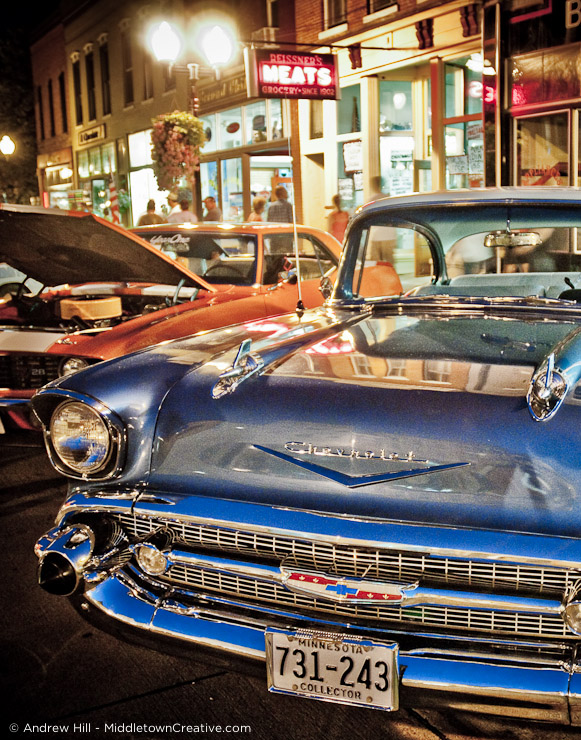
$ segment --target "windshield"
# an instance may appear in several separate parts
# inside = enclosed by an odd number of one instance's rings
[[[256,258],[257,252],[256,237],[252,236],[223,233],[213,234],[196,232],[190,234],[184,233],[148,232],[144,237],[154,245],[193,272],[201,276],[209,283],[228,283],[244,285],[252,285],[256,280]]]
[[[477,296],[503,296],[577,299],[577,296],[563,294],[573,289],[581,290],[581,226],[576,223],[574,215],[579,219],[579,209],[569,212],[539,208],[534,212],[530,209],[519,214],[517,209],[500,209],[488,210],[472,208],[472,215],[469,219],[465,210],[450,208],[432,208],[432,218],[422,212],[421,223],[403,222],[406,214],[402,211],[392,220],[399,223],[372,223],[352,232],[349,250],[357,254],[352,263],[352,295],[356,298],[377,298],[411,291],[415,294],[439,294]],[[342,274],[350,277],[347,267]]]

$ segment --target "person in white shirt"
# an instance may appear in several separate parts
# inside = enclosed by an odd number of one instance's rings
[[[198,220],[195,214],[189,210],[189,200],[184,199],[180,201],[180,208],[177,212],[172,211],[168,217],[168,223],[197,223]]]

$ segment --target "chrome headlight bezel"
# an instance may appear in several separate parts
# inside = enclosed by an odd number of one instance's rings
[[[71,478],[82,480],[105,480],[113,477],[120,472],[122,464],[122,457],[125,451],[125,432],[122,426],[108,409],[103,405],[97,402],[92,402],[88,399],[71,395],[57,400],[48,419],[43,424],[45,442],[48,454],[52,464],[58,471]],[[108,448],[97,466],[90,469],[77,468],[66,461],[59,452],[54,438],[53,423],[56,415],[74,405],[85,410],[103,425],[108,437]]]
[[[59,378],[68,376],[90,367],[90,363],[88,359],[84,357],[74,356],[73,355],[68,357],[63,358],[59,364]]]

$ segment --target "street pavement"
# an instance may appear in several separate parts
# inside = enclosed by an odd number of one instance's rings
[[[50,595],[37,587],[34,543],[50,526],[67,489],[63,479],[50,466],[38,435],[0,436],[0,515],[2,522],[0,640],[2,658],[1,685],[4,702],[2,735],[18,738],[94,738],[155,740],[163,738],[211,738],[217,735],[234,739],[271,740],[365,740],[372,738],[395,740],[463,740],[479,738],[490,740],[567,740],[581,737],[581,729],[484,717],[456,712],[403,709],[394,714],[268,694],[264,679],[232,672],[218,665],[177,657],[123,642],[90,626],[73,609],[65,599]]]

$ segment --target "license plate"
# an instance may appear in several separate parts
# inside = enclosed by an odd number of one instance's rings
[[[398,644],[384,644],[361,638],[324,632],[288,631],[270,628],[265,632],[268,684],[269,691],[302,696],[340,703],[364,706],[392,711],[399,708],[398,675]]]

